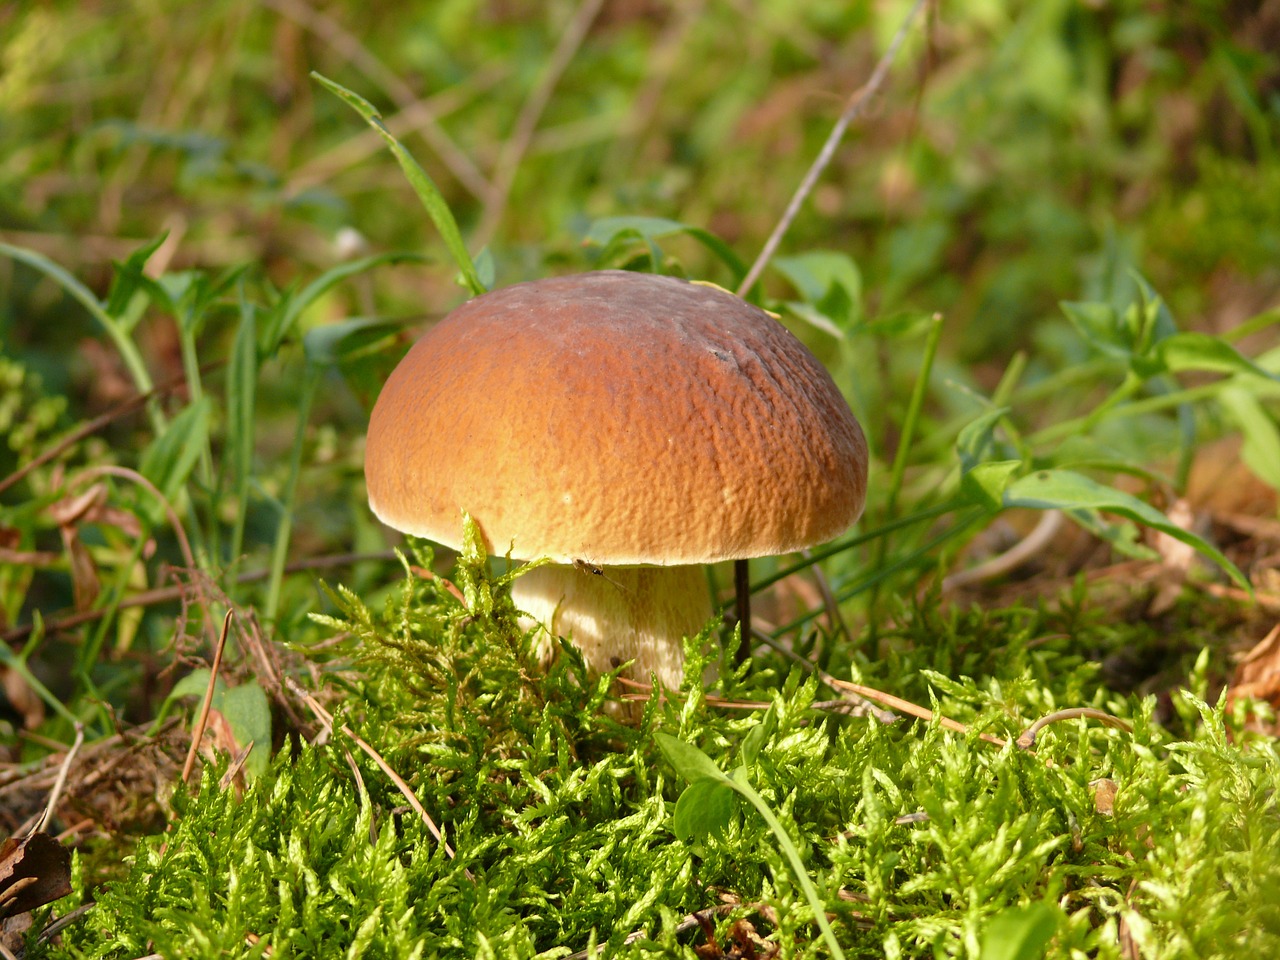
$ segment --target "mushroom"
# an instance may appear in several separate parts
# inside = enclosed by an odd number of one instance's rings
[[[865,498],[867,450],[862,431],[829,374],[804,345],[771,315],[717,287],[663,276],[607,271],[522,283],[482,295],[455,309],[417,342],[387,380],[370,417],[365,467],[370,505],[381,521],[402,531],[460,549],[463,510],[474,518],[490,552],[552,560],[516,579],[512,593],[517,606],[557,636],[571,637],[594,672],[604,672],[632,660],[631,675],[676,689],[682,678],[683,638],[700,632],[713,615],[703,564],[791,552],[834,538],[859,518]]]

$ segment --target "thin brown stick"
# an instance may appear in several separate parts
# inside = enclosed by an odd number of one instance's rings
[[[940,725],[945,728],[963,734],[969,734],[968,726],[941,715],[935,715],[932,711],[893,695],[872,688],[831,677],[828,682],[838,689],[847,690],[928,722],[932,722],[936,716]],[[1002,747],[1006,746],[1008,741],[982,732],[978,737],[986,742]]]
[[[51,791],[43,814],[30,832],[31,835],[44,831],[52,817],[65,786],[69,771],[76,755],[84,741],[84,726],[78,720],[75,724],[75,739],[60,766],[58,774]]]
[[[518,168],[526,153],[538,123],[560,79],[580,47],[603,4],[603,0],[582,0],[563,32],[538,82],[522,106],[511,134],[506,140],[497,161],[484,201],[483,212],[472,239],[472,247],[479,249],[489,243],[503,217]]]
[[[1132,734],[1133,728],[1128,722],[1098,709],[1086,707],[1078,707],[1060,710],[1041,718],[1036,721],[1016,739],[1015,744],[1019,749],[1028,750],[1034,746],[1038,733],[1047,726],[1060,721],[1083,718],[1098,720],[1106,725]]]
[[[334,718],[314,696],[305,690],[290,677],[286,677],[286,683],[291,692],[302,700],[328,730],[338,730],[365,752],[395,785],[426,826],[429,831],[451,859],[456,858],[455,850],[445,841],[439,828],[408,785],[374,748],[354,733],[350,726],[335,727]],[[467,879],[474,882],[474,875],[465,867],[463,871]]]
[[[765,267],[775,254],[783,238],[821,175],[830,162],[850,123],[861,115],[867,105],[883,84],[913,21],[928,0],[915,0],[911,8],[866,83],[852,94],[817,157],[809,169],[760,253],[737,290],[738,296],[745,296],[756,283]]]
[[[221,632],[214,650],[214,656],[210,671],[210,676],[202,706],[192,737],[192,741],[182,770],[181,779],[183,784],[188,783],[212,707],[212,702],[222,658],[234,610],[228,610],[224,617]]]
[[[789,658],[807,670],[816,674],[822,682],[833,689],[839,690],[840,682],[833,676],[799,655],[793,650],[783,645],[767,634],[760,631],[754,634],[755,638],[775,651]],[[893,723],[898,718],[890,711],[886,711],[877,707],[868,699],[845,690],[842,695],[846,701],[853,700],[853,705],[865,713],[869,713],[883,724]]]
[[[219,788],[224,791],[232,784],[240,773],[256,742],[251,739],[237,753],[232,759],[219,782]]]

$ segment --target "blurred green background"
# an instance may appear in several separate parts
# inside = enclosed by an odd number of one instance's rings
[[[662,215],[711,230],[753,259],[847,98],[865,79],[909,5],[821,0],[609,0],[603,3],[423,2],[115,2],[11,3],[0,13],[0,238],[41,251],[101,287],[109,264],[167,229],[169,268],[257,263],[280,286],[323,269],[357,248],[427,250],[441,269],[395,271],[367,291],[380,310],[406,315],[439,313],[459,299],[437,239],[390,156],[349,110],[308,78],[315,69],[373,100],[437,181],[470,239],[490,243],[500,284],[586,264],[579,240],[592,217],[626,214]],[[782,249],[833,248],[850,254],[862,270],[868,312],[881,315],[910,305],[946,314],[949,349],[965,363],[997,362],[1038,334],[1059,298],[1107,298],[1128,267],[1140,268],[1186,324],[1219,331],[1273,303],[1280,280],[1280,3],[1215,0],[1187,3],[958,0],[937,5],[914,31],[872,116],[856,124]],[[93,332],[86,317],[34,277],[0,264],[0,332],[7,346],[54,376],[78,380],[102,358],[87,347],[68,365],[67,348]],[[673,247],[690,273],[717,275],[698,247]],[[576,26],[584,34],[559,72],[556,51]],[[530,98],[552,74],[542,111],[520,119]]]

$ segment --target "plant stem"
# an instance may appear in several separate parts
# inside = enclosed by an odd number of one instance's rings
[[[289,472],[280,505],[281,511],[271,558],[269,586],[264,608],[264,616],[267,621],[274,621],[278,611],[281,588],[291,535],[294,503],[301,464],[310,409],[320,381],[321,369],[308,361],[305,366],[301,395],[299,401],[297,426],[291,455]]]

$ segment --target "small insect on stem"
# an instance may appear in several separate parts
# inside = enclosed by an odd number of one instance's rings
[[[627,587],[605,574],[603,567],[591,563],[582,559],[574,558],[572,562],[573,567],[578,571],[602,578],[624,592],[629,592]]]

